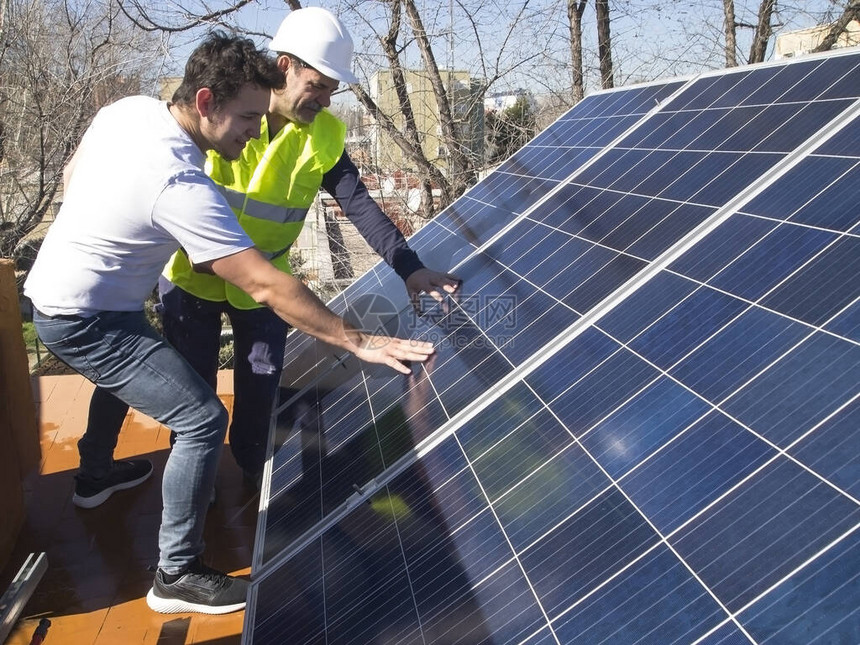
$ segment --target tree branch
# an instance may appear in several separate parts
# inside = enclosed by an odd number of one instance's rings
[[[601,85],[603,89],[608,89],[614,87],[614,72],[613,68],[610,23],[610,10],[608,0],[596,0],[595,5],[597,16],[598,53],[601,78]]]
[[[441,172],[431,163],[426,159],[421,148],[410,141],[400,132],[390,117],[383,112],[364,89],[359,85],[353,85],[351,88],[356,97],[375,120],[394,141],[397,146],[419,167],[420,171],[428,175],[444,189],[448,184]]]
[[[832,24],[827,34],[822,41],[812,52],[821,52],[830,50],[836,43],[841,34],[846,31],[849,24],[852,20],[860,20],[860,0],[849,0],[842,14],[837,21]]]
[[[768,43],[772,34],[772,27],[771,20],[776,0],[762,0],[758,14],[758,21],[755,30],[748,60],[748,64],[761,63],[764,59]]]
[[[582,31],[582,19],[588,0],[567,0],[567,10],[570,39],[572,94],[573,103],[577,103],[584,98],[583,44]]]
[[[460,195],[474,178],[474,172],[464,152],[464,145],[453,116],[447,91],[441,77],[426,30],[417,8],[413,0],[403,0],[410,23],[436,99],[442,136],[448,148],[450,168],[450,179],[454,194]]]
[[[726,67],[728,68],[737,66],[737,57],[736,24],[734,6],[734,0],[723,0],[724,16],[725,46],[725,55]]]
[[[142,4],[136,0],[117,0],[119,6],[124,15],[136,26],[144,31],[151,32],[175,33],[187,31],[203,24],[219,23],[221,19],[234,13],[251,3],[256,0],[240,0],[236,3],[220,10],[200,15],[193,15],[184,23],[174,26],[158,23],[152,18]],[[293,8],[300,8],[299,3],[294,0],[288,0],[288,4]],[[126,2],[133,8],[136,16],[126,7]]]

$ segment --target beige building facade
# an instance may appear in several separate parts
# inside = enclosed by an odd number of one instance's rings
[[[776,36],[774,59],[782,59],[801,55],[812,52],[823,40],[830,29],[830,25],[822,25],[811,28],[787,32]],[[860,21],[852,20],[837,40],[833,49],[860,45]]]
[[[425,156],[444,172],[447,168],[449,151],[443,139],[437,104],[429,76],[424,70],[404,70],[407,89]],[[449,95],[453,117],[459,126],[462,142],[472,154],[480,155],[483,148],[483,97],[482,86],[465,71],[439,70]],[[379,125],[373,124],[370,128],[370,147],[376,163],[385,171],[412,170],[411,165],[401,150]],[[402,130],[404,125],[391,70],[381,70],[372,76],[370,83],[370,95],[383,113],[390,117],[398,129]]]

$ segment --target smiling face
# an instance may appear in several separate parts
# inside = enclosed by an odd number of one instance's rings
[[[262,116],[266,113],[269,104],[270,90],[247,84],[236,97],[228,101],[218,108],[210,111],[201,121],[201,133],[209,147],[228,160],[234,160],[239,157],[248,140],[259,137]]]
[[[278,66],[285,71],[286,85],[284,89],[274,91],[272,95],[272,104],[269,110],[290,121],[303,124],[309,124],[323,108],[330,106],[332,93],[338,88],[338,81],[327,76],[312,68],[293,63],[288,56],[282,55],[278,61]]]

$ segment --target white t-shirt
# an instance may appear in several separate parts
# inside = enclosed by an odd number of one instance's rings
[[[195,264],[231,255],[253,246],[220,192],[203,171],[205,156],[170,113],[166,103],[138,95],[123,99],[100,110],[85,134],[78,151],[73,173],[61,208],[46,237],[23,289],[38,310],[48,315],[89,315],[101,311],[140,311],[169,258],[181,245]]]

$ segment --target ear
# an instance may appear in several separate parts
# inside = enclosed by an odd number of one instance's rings
[[[291,67],[291,61],[289,55],[283,54],[277,57],[276,64],[278,69],[286,75]]]
[[[214,96],[212,92],[209,88],[204,87],[198,90],[195,97],[195,105],[197,110],[201,117],[211,117],[214,111]]]

